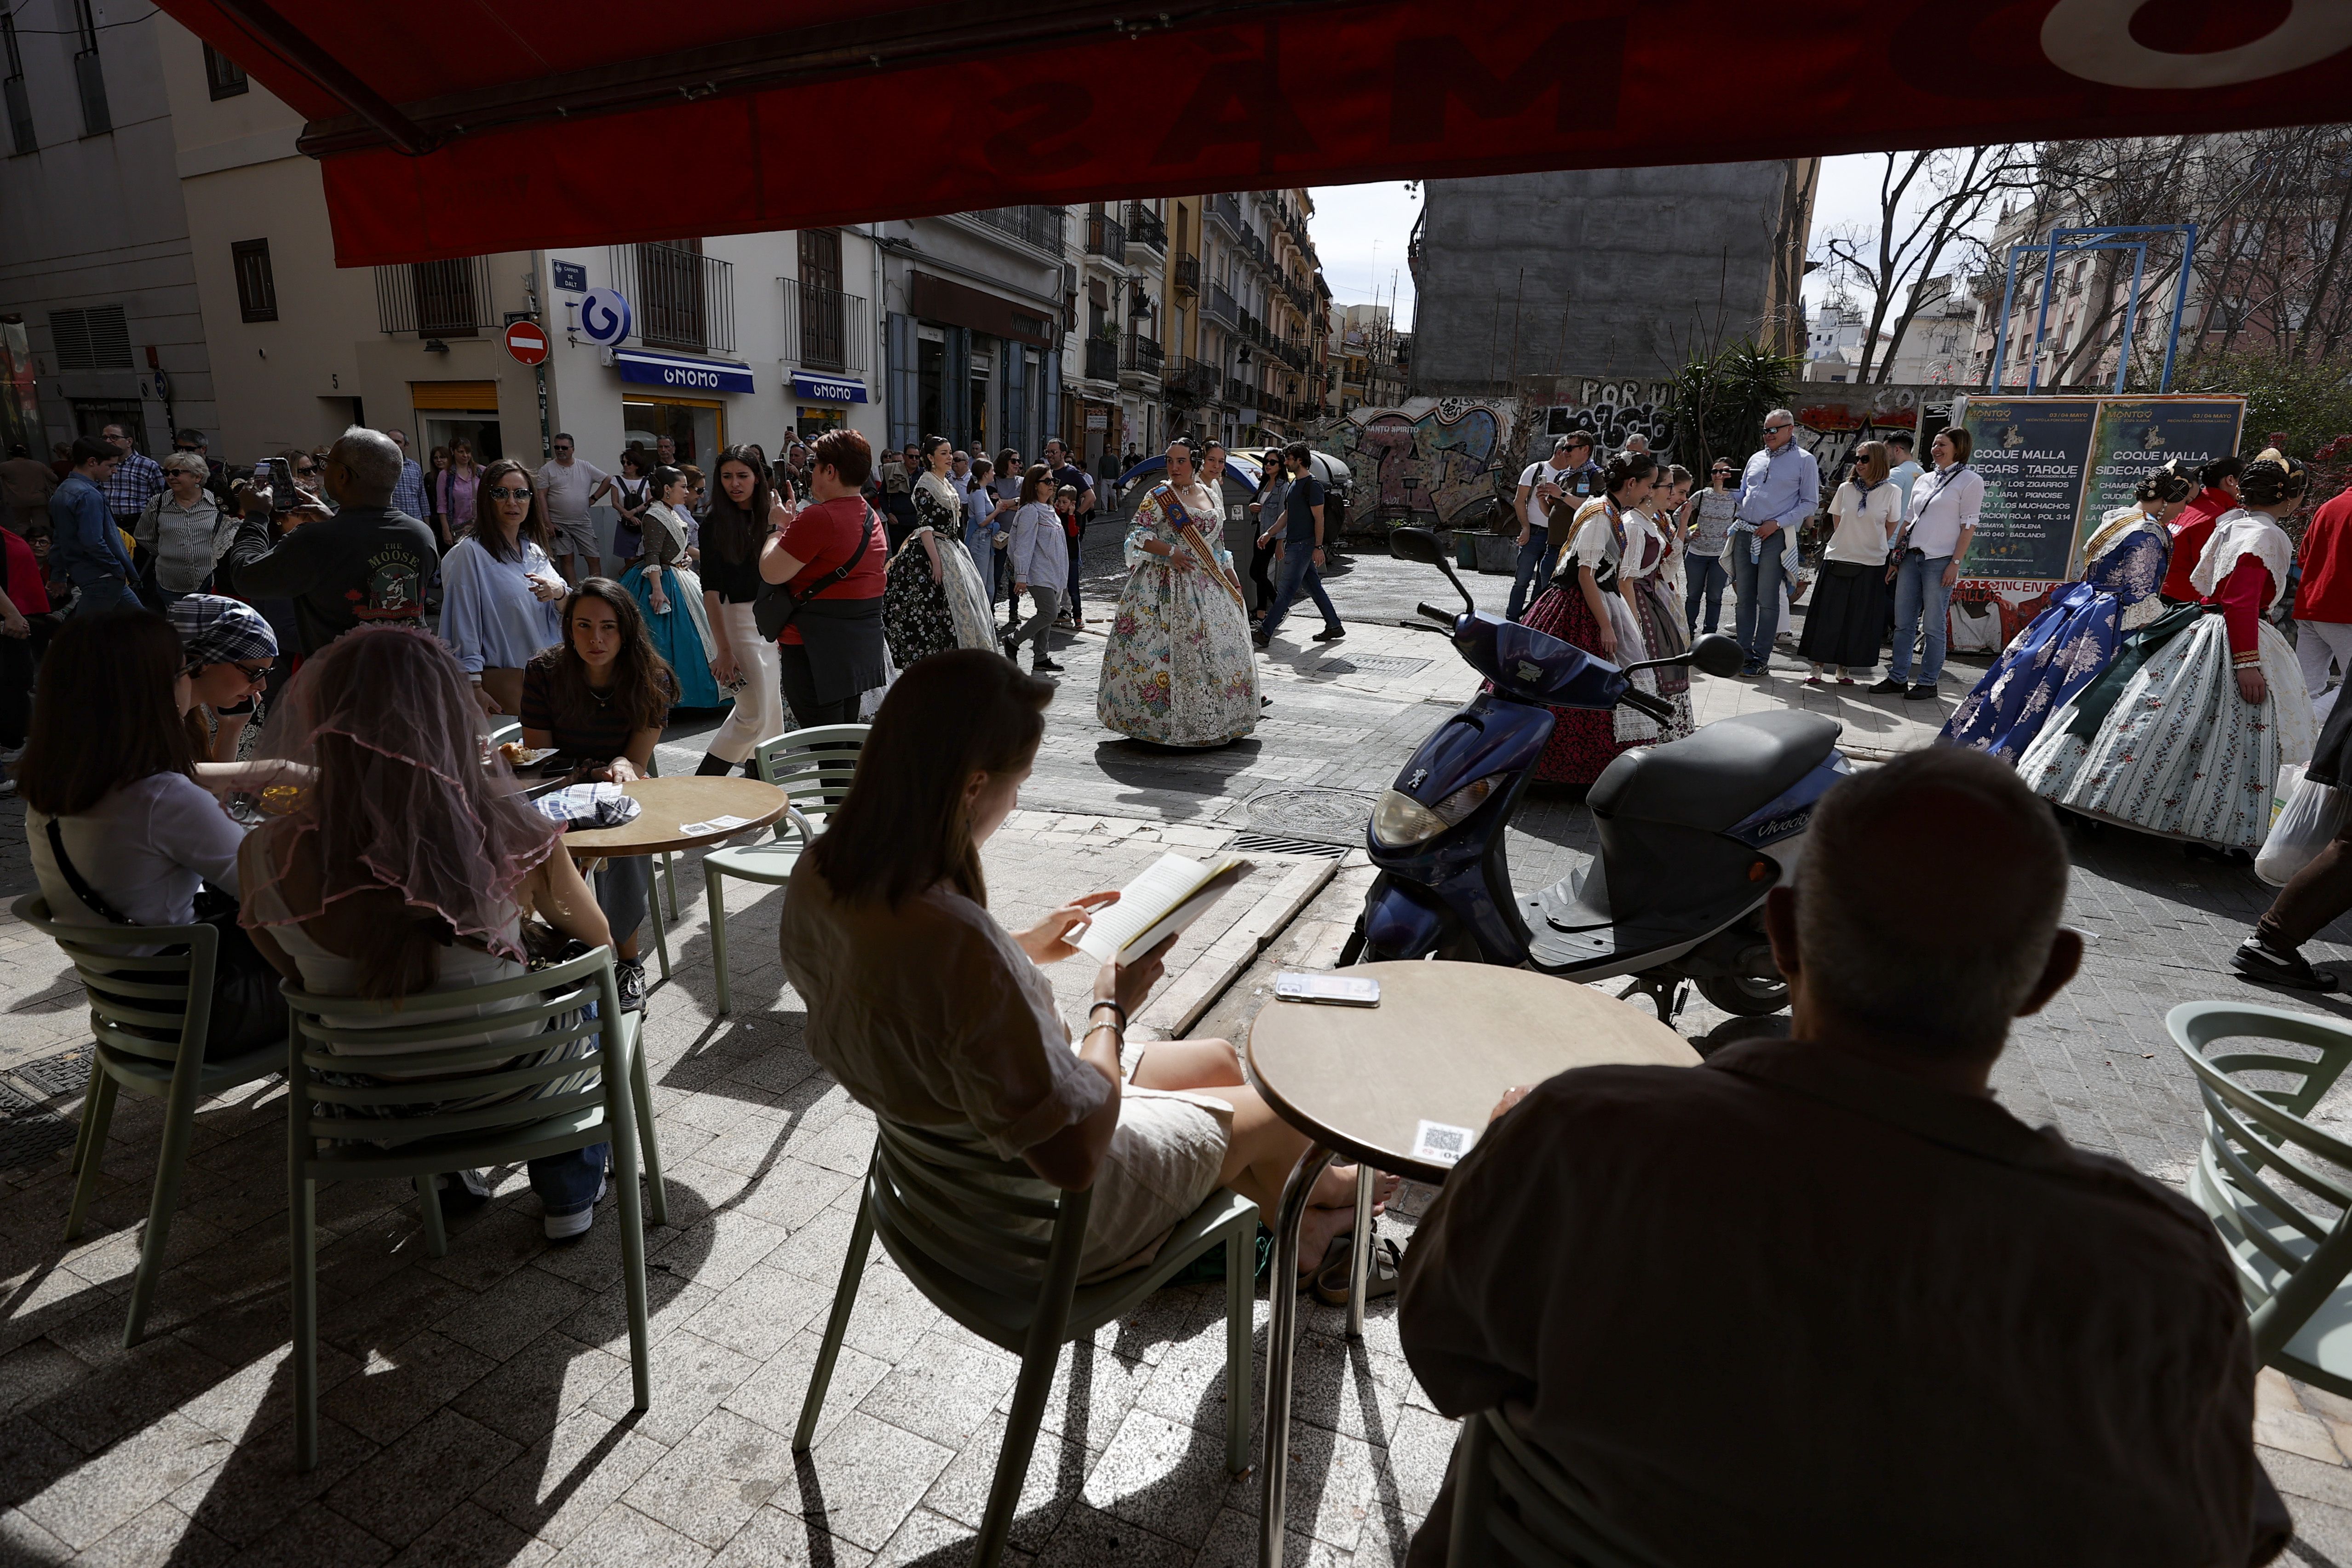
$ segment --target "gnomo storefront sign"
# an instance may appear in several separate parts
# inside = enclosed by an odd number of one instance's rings
[[[752,369],[746,363],[704,360],[640,350],[615,350],[613,360],[624,381],[684,391],[750,392],[757,389]]]
[[[795,395],[812,400],[853,403],[865,403],[868,402],[867,389],[862,382],[853,379],[835,379],[794,371],[791,376],[791,387]]]

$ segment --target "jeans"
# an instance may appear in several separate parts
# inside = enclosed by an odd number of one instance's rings
[[[651,889],[652,857],[640,855],[607,858],[595,875],[595,894],[600,908],[604,915],[616,949],[635,936],[647,913]]]
[[[1075,622],[1079,612],[1079,595],[1080,575],[1083,563],[1081,537],[1067,538],[1069,563],[1066,583],[1066,598],[1061,608],[1066,611]]]
[[[1757,559],[1750,559],[1751,532],[1740,531],[1730,534],[1724,554],[1736,596],[1735,636],[1743,652],[1745,664],[1751,669],[1765,666],[1777,632],[1781,572],[1780,559],[1789,535],[1783,528],[1763,541]]]
[[[1705,632],[1713,633],[1718,631],[1723,591],[1729,576],[1720,558],[1693,555],[1686,561],[1685,612],[1688,628],[1695,634],[1698,632],[1702,596],[1705,601]]]
[[[1926,647],[1916,683],[1932,686],[1938,681],[1946,655],[1948,637],[1948,611],[1951,590],[1942,580],[1951,556],[1929,558],[1907,551],[1901,559],[1894,590],[1895,629],[1893,653],[1888,668],[1889,678],[1910,684],[1915,641],[1924,632]]]
[[[1262,615],[1272,603],[1276,591],[1271,574],[1272,566],[1276,559],[1273,542],[1258,543],[1254,540],[1247,581],[1255,590],[1251,615],[1253,620]]]
[[[76,584],[80,592],[70,613],[76,615],[116,609],[138,609],[145,607],[128,582],[121,579],[104,578],[87,583]]]
[[[1047,641],[1058,604],[1058,589],[1032,581],[1027,588],[1034,611],[1030,619],[1020,625],[1008,643],[1006,653],[1016,664],[1019,647],[1025,640],[1033,644],[1033,660],[1050,661],[1050,651]]]
[[[1285,544],[1276,594],[1261,623],[1259,637],[1270,639],[1303,586],[1323,615],[1328,627],[1339,628],[1341,620],[1327,593],[1313,562],[1312,541],[1294,540]]]
[[[1540,595],[1549,580],[1549,568],[1551,560],[1548,528],[1530,528],[1528,543],[1519,546],[1514,566],[1514,580],[1507,608],[1507,620],[1517,621],[1528,603]]]
[[[527,1166],[530,1185],[541,1201],[543,1210],[550,1215],[573,1214],[593,1204],[605,1172],[610,1155],[610,1144],[598,1144],[588,1147],[530,1160]]]

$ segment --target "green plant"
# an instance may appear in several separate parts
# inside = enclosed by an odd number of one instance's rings
[[[1677,459],[1696,473],[1705,473],[1718,454],[1744,457],[1755,448],[1765,413],[1790,401],[1789,389],[1802,367],[1797,358],[1775,354],[1750,340],[1742,340],[1708,357],[1692,356],[1673,380],[1675,449]]]
[[[2273,434],[2284,435],[2282,450],[2307,460],[2333,440],[2352,431],[2352,366],[2340,358],[2329,362],[2293,361],[2273,352],[2240,351],[2196,355],[2175,366],[2175,392],[2241,394],[2249,400],[2241,441],[2241,455],[2252,456],[2272,444]]]

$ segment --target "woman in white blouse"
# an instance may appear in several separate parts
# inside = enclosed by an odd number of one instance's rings
[[[1852,671],[1866,671],[1877,663],[1886,621],[1887,557],[1902,521],[1904,502],[1891,477],[1892,455],[1883,443],[1872,441],[1856,448],[1853,476],[1840,486],[1830,505],[1834,524],[1797,651],[1812,664],[1805,685],[1821,686],[1826,671],[1842,685],[1855,685]]]
[[[1887,676],[1869,689],[1875,694],[1901,693],[1910,700],[1934,697],[1947,649],[1948,603],[1979,521],[1984,491],[1983,477],[1969,465],[1973,438],[1961,427],[1949,427],[1938,434],[1930,445],[1936,472],[1922,475],[1914,484],[1908,519],[1901,528],[1894,545],[1895,636]],[[1915,644],[1924,634],[1925,653],[1916,681],[1911,679]]]
[[[568,588],[546,552],[546,528],[534,507],[530,474],[520,462],[502,458],[488,466],[475,493],[476,511],[464,535],[443,559],[444,596],[440,634],[457,653],[488,715],[520,715],[523,670],[537,653],[562,642],[559,605]]]
[[[1028,930],[1008,931],[989,909],[980,849],[1013,810],[1034,759],[1054,689],[992,652],[953,649],[910,665],[884,698],[844,803],[796,866],[782,904],[781,943],[784,973],[807,1008],[807,1048],[855,1099],[880,1115],[1020,1162],[1055,1188],[1093,1191],[1080,1276],[1099,1279],[1150,1260],[1170,1229],[1223,1186],[1275,1212],[1291,1169],[1307,1145],[1245,1082],[1236,1053],[1223,1040],[1150,1043],[1122,1070],[1124,1030],[1158,979],[1168,942],[1129,964],[1100,966],[1083,1036],[1074,1040],[1041,966],[1076,956],[1073,940],[1117,893],[1087,894],[1049,912]],[[1351,1228],[1355,1168],[1335,1166],[1318,1181],[1304,1219],[1302,1259],[1318,1270]]]

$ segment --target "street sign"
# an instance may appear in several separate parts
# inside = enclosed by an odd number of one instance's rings
[[[588,292],[580,302],[578,315],[581,333],[592,342],[605,347],[615,345],[625,340],[631,331],[632,317],[629,303],[616,289],[598,288]]]
[[[511,357],[526,366],[538,366],[546,360],[550,351],[550,343],[546,333],[535,321],[520,320],[509,325],[503,335],[505,345]]]
[[[583,293],[587,291],[586,268],[583,264],[562,260],[551,260],[551,267],[554,289],[560,292]]]

